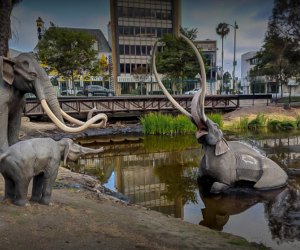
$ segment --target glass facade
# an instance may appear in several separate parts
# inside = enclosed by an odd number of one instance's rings
[[[150,68],[152,47],[156,40],[163,36],[166,33],[173,33],[174,31],[174,23],[175,18],[174,6],[179,2],[172,0],[158,0],[111,0],[114,2],[115,10],[114,17],[116,37],[116,65],[118,65],[117,74],[119,78],[126,79],[134,78],[134,76],[139,70],[146,74],[150,75]],[[121,84],[121,94],[127,94],[123,91],[130,91],[134,86],[134,80],[128,80],[128,85],[133,85],[130,87],[128,86],[124,87],[124,80]],[[145,77],[145,83],[149,80],[152,77]]]

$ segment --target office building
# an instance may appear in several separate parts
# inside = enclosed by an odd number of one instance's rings
[[[158,89],[157,85],[154,78],[151,73],[151,59],[152,47],[156,40],[160,38],[166,33],[177,33],[181,22],[180,13],[180,0],[111,0],[110,4],[111,20],[108,27],[109,35],[109,41],[112,52],[112,63],[113,67],[111,72],[110,81],[117,95],[126,94],[146,94]]]

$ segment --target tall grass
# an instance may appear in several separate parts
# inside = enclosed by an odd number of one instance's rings
[[[218,124],[220,128],[222,128],[224,123],[223,118],[223,116],[221,114],[217,113],[212,113],[207,115],[209,119]]]
[[[187,117],[183,115],[179,115],[175,117],[172,116],[159,113],[149,113],[141,119],[141,123],[143,127],[143,130],[145,134],[154,135],[168,135],[185,134],[194,133],[196,130],[196,128],[193,124]]]
[[[268,120],[266,116],[262,113],[259,113],[254,120],[250,121],[248,125],[248,129],[253,130],[257,130],[267,126],[267,120]]]
[[[273,132],[285,132],[293,130],[296,126],[296,122],[288,120],[284,121],[274,120],[270,120],[267,125],[268,129],[272,131]]]

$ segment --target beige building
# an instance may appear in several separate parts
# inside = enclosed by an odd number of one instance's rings
[[[207,68],[206,76],[207,82],[206,88],[207,86],[206,93],[209,94],[216,94],[219,89],[219,85],[217,81],[217,77],[218,69],[216,65],[217,57],[217,41],[215,40],[205,39],[207,40],[198,40],[194,42],[197,48],[201,49],[202,53],[206,60]]]
[[[110,0],[110,4],[111,20],[109,24],[109,41],[112,52],[112,63],[113,67],[110,78],[111,83],[117,95],[126,94],[146,94],[159,89],[150,70],[152,47],[156,40],[163,36],[166,33],[174,33],[178,32],[181,21],[180,12],[180,0]]]

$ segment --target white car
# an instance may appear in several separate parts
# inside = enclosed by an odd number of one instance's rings
[[[193,95],[201,89],[202,88],[195,88],[195,89],[187,91],[188,92],[184,92],[184,94],[189,95]]]

